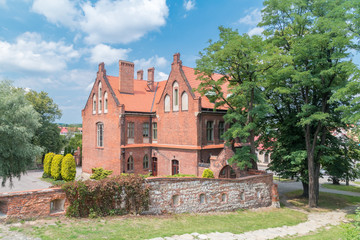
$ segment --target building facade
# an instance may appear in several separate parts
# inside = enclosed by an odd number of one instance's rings
[[[127,173],[146,174],[150,172],[155,176],[173,175],[179,173],[200,176],[205,168],[209,168],[214,171],[215,177],[239,177],[242,173],[233,166],[229,166],[226,160],[232,156],[233,152],[224,145],[222,135],[228,127],[222,118],[227,109],[220,109],[213,111],[214,105],[205,97],[201,97],[199,93],[192,91],[201,83],[196,78],[194,69],[182,65],[179,52],[173,56],[170,75],[166,81],[154,81],[154,68],[148,69],[148,80],[143,80],[143,70],[137,71],[137,79],[134,79],[134,63],[119,60],[119,77],[108,76],[103,63],[99,64],[96,79],[82,114],[83,122],[83,172],[90,174],[93,167],[102,167],[108,170],[113,170],[114,174]],[[214,74],[214,78],[221,78],[220,74]]]

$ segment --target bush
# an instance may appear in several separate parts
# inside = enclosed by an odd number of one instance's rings
[[[55,155],[54,153],[50,152],[51,153],[47,153],[44,158],[44,175],[42,176],[49,176],[47,177],[51,176],[51,165],[53,158]]]
[[[202,174],[202,178],[214,178],[214,174],[213,171],[207,168],[205,169],[204,170]]]
[[[55,155],[52,161],[51,166],[51,176],[56,180],[61,180],[61,164],[63,157],[62,155],[58,154],[59,155]]]
[[[76,173],[76,165],[74,157],[70,154],[68,154],[62,159],[61,168],[61,175],[63,180],[68,181],[72,181],[75,179]]]
[[[103,179],[96,181],[86,180],[88,181],[76,181],[65,183],[62,187],[70,204],[65,215],[73,217],[97,217],[128,213],[140,213],[144,210],[148,210],[149,200],[149,186],[145,185],[145,181],[142,177],[132,174],[125,176],[119,176]]]
[[[100,167],[98,168],[92,168],[92,170],[93,174],[90,177],[90,179],[100,180],[106,178],[108,178],[106,177],[110,175],[114,172],[111,170],[104,170],[104,169]]]

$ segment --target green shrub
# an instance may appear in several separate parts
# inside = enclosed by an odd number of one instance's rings
[[[100,167],[98,168],[92,168],[92,170],[93,174],[90,177],[90,179],[100,180],[105,178],[113,173],[113,171],[111,170],[104,170],[104,169]]]
[[[63,157],[62,155],[58,154],[59,155],[55,155],[52,161],[51,166],[51,176],[56,180],[61,180],[61,164]]]
[[[65,183],[62,187],[70,204],[66,211],[66,216],[77,217],[97,217],[129,213],[140,213],[144,210],[148,210],[149,200],[149,186],[145,183],[145,179],[134,174],[130,174],[126,176],[117,176],[96,181],[86,180],[88,181],[74,181]]]
[[[44,158],[44,176],[49,176],[47,177],[51,176],[51,165],[53,158],[55,155],[54,153],[50,152],[51,153],[47,153]]]
[[[214,178],[214,174],[213,171],[207,168],[205,169],[204,170],[202,174],[202,178]]]
[[[72,181],[75,179],[76,173],[76,165],[74,157],[70,154],[68,154],[62,159],[61,168],[61,175],[63,180],[68,181]]]

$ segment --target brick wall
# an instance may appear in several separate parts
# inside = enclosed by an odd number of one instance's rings
[[[145,181],[150,185],[150,203],[149,210],[143,213],[150,214],[196,212],[231,211],[231,210],[274,206],[279,208],[277,185],[272,182],[272,174],[263,174],[244,177],[236,179],[214,179],[192,178],[149,178]],[[23,218],[51,216],[64,215],[66,209],[69,205],[63,190],[54,188],[22,192],[0,193],[0,211],[8,217]]]

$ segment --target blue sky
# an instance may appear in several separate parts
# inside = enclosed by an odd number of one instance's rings
[[[85,104],[96,76],[97,67],[100,62],[105,62],[105,67],[108,75],[118,76],[118,59],[131,61],[135,63],[135,71],[143,68],[146,77],[147,68],[155,67],[155,80],[166,80],[169,73],[173,54],[180,51],[183,65],[194,67],[199,51],[207,47],[209,39],[217,40],[219,25],[236,29],[241,33],[260,34],[262,29],[255,26],[261,19],[262,0],[149,0],[8,0],[0,0],[0,79],[12,80],[15,86],[29,88],[38,91],[47,91],[61,109],[64,116],[57,122],[68,123],[81,123],[81,111]]]

